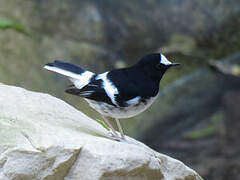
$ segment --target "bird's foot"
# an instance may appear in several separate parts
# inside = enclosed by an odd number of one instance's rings
[[[109,129],[108,135],[109,135],[111,139],[121,142],[126,142],[127,141],[125,136],[124,135],[120,137],[119,132],[117,135],[115,134],[110,130]]]
[[[125,136],[124,135],[122,136],[123,135],[119,136],[121,135],[117,132],[116,133],[118,134],[114,134],[110,129],[108,132],[108,134],[110,137],[112,139],[116,141],[122,142],[126,142],[127,140]]]
[[[127,141],[125,137],[126,136],[124,136],[120,138],[120,142],[126,142]]]
[[[122,140],[121,139],[117,134],[115,134],[110,130],[109,129],[108,135],[109,135],[111,139],[118,141]]]

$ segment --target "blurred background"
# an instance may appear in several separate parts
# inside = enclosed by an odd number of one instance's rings
[[[64,93],[64,89],[70,82],[55,74],[47,71],[42,68],[45,63],[58,59],[65,60],[81,65],[85,68],[95,72],[102,72],[115,68],[125,67],[136,63],[140,57],[148,53],[157,52],[163,52],[170,61],[180,62],[182,66],[178,68],[173,68],[166,73],[160,85],[161,89],[158,99],[147,111],[134,118],[120,120],[127,134],[140,140],[159,152],[167,154],[182,161],[197,171],[204,179],[219,180],[240,180],[240,174],[240,110],[240,53],[240,0],[133,0],[129,1],[91,0],[20,0],[0,0],[0,82],[10,85],[20,86],[30,90],[47,93],[62,99],[94,119],[98,119],[101,117],[81,99]]]

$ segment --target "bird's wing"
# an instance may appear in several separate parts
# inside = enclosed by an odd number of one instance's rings
[[[137,104],[139,100],[143,99],[144,98],[146,97],[144,95],[140,93],[135,84],[129,84],[127,85],[123,86],[125,87],[121,87],[117,90],[119,90],[119,94],[116,94],[115,96],[115,100],[118,104],[119,106],[124,107],[125,107],[131,104]]]
[[[150,80],[152,79],[147,79],[147,77],[138,72],[140,71],[125,69],[117,69],[119,70],[114,70],[109,72],[108,77],[114,84],[118,90],[120,92],[119,93],[115,95],[115,99],[119,106],[127,106],[129,102],[133,103],[131,102],[147,99],[147,98],[156,96],[158,92],[158,84],[156,87],[155,84]]]
[[[115,106],[126,107],[130,104],[138,103],[138,101],[143,100],[156,95],[153,90],[152,83],[147,79],[143,76],[137,75],[137,72],[122,69],[120,70],[115,70],[94,76],[96,77],[90,82],[82,88],[68,88],[65,92],[76,95],[99,102],[104,102],[111,105]]]
[[[103,83],[102,79],[96,79],[98,80],[94,80],[85,86],[83,88],[79,89],[75,87],[70,87],[64,91],[70,94],[77,95],[81,97],[93,100],[99,102],[104,102],[111,105],[115,106],[117,105],[113,103],[111,99],[108,95],[103,87]]]

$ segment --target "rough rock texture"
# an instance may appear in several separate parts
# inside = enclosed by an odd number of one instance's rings
[[[117,142],[108,138],[107,131],[101,125],[96,122],[62,101],[46,94],[31,92],[17,87],[7,86],[0,83],[0,179],[3,180],[39,180],[59,180],[63,179],[68,180],[74,180],[78,179],[85,180],[108,179],[121,180],[134,179],[139,180],[144,179],[148,180],[152,179],[157,180],[200,180],[201,178],[198,174],[179,161],[162,154],[156,152],[139,142],[128,137],[126,142]]]

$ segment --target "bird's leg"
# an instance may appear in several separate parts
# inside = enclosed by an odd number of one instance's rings
[[[103,120],[105,121],[112,131],[113,132],[113,136],[118,139],[119,139],[119,137],[115,130],[109,121],[106,117],[102,115]]]
[[[116,117],[115,120],[121,135],[121,139],[124,140],[125,140],[125,136],[124,135],[123,130],[119,121]]]

